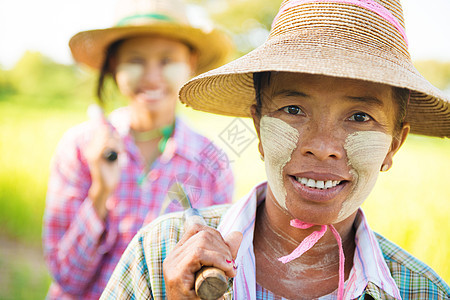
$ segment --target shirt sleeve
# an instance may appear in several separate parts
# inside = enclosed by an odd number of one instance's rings
[[[51,273],[54,279],[65,292],[75,295],[81,294],[95,278],[103,257],[112,247],[116,239],[117,233],[111,229],[108,223],[99,218],[87,196],[91,183],[89,170],[87,164],[80,151],[73,131],[68,131],[60,142],[53,158],[48,186],[45,211],[44,215],[43,242],[44,254]]]
[[[145,256],[143,244],[143,237],[138,233],[129,244],[122,256],[100,298],[101,299],[153,299],[149,277],[149,272]]]

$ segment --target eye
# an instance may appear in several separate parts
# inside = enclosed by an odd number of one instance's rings
[[[145,62],[146,61],[142,58],[138,57],[134,57],[129,59],[128,58],[127,63],[134,64],[144,64]]]
[[[368,114],[361,112],[359,112],[354,114],[348,119],[351,121],[362,122],[366,122],[372,120],[372,119]]]
[[[293,115],[297,115],[301,113],[302,111],[298,106],[292,105],[288,105],[290,106],[283,107],[282,110],[287,113]]]
[[[160,63],[161,61],[161,65],[165,65],[169,64],[173,62],[173,59],[170,57],[163,57],[162,59],[161,57]]]

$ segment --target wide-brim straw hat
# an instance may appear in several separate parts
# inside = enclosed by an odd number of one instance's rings
[[[221,67],[196,77],[183,86],[179,93],[181,101],[195,109],[229,116],[250,117],[250,106],[255,103],[255,94],[253,82],[253,72],[279,71],[317,74],[370,81],[411,90],[407,112],[406,121],[411,123],[411,133],[442,137],[450,137],[450,116],[449,97],[426,80],[413,66],[408,50],[401,4],[396,0],[285,0],[273,22],[270,34],[265,43],[246,55]]]
[[[117,3],[116,24],[109,28],[84,31],[78,33],[70,39],[69,46],[75,61],[95,69],[100,69],[103,65],[108,47],[115,42],[127,38],[145,35],[151,35],[178,40],[192,47],[198,55],[196,74],[200,74],[227,62],[233,50],[233,45],[231,39],[224,31],[213,27],[204,14],[189,15],[188,7],[178,0],[125,0]]]

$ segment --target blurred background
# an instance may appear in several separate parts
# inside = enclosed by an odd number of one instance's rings
[[[44,0],[38,1],[24,0],[0,1],[0,299],[43,299],[51,280],[43,260],[41,242],[41,230],[50,160],[59,139],[68,128],[87,119],[86,112],[87,106],[95,101],[94,92],[95,74],[73,64],[67,44],[71,36],[80,31],[108,27],[114,22],[114,0],[82,0],[72,1]],[[450,190],[450,140],[411,135],[394,160],[394,166],[389,172],[381,174],[374,191],[363,206],[370,223],[375,230],[396,243],[435,269],[446,282],[450,282],[450,229],[449,212]],[[421,0],[403,0],[406,24],[413,61],[425,77],[450,96],[450,0],[430,0],[425,3]],[[230,166],[236,174],[236,200],[246,194],[252,186],[265,178],[263,164],[259,159],[252,123],[248,120],[224,117],[194,111],[179,105],[179,111],[189,123],[224,149],[230,158]],[[282,0],[190,0],[194,4],[206,7],[214,21],[230,33],[237,47],[235,57],[239,57],[263,43],[267,36],[271,22]],[[234,125],[245,130],[246,145],[236,151],[226,134]],[[112,100],[107,111],[125,103],[111,91]]]

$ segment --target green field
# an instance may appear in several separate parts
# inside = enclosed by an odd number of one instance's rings
[[[395,158],[393,169],[381,175],[374,191],[364,205],[365,212],[373,228],[434,268],[446,281],[450,283],[450,229],[449,212],[450,188],[450,142],[446,140],[415,136],[411,136]],[[0,237],[28,249],[35,249],[35,253],[40,253],[41,227],[50,160],[57,143],[65,130],[86,119],[85,109],[87,105],[33,105],[31,100],[14,99],[0,102]],[[230,166],[234,169],[236,176],[236,198],[243,196],[256,183],[265,178],[263,164],[259,158],[256,141],[251,142],[239,155],[229,150],[220,137],[234,119],[207,114],[180,107],[180,114],[199,131],[207,136],[226,150],[230,158]],[[51,280],[42,265],[42,257],[17,249],[14,259],[8,259],[5,250],[0,251],[0,281],[0,299],[42,299]],[[245,124],[252,128],[250,120],[245,120]]]

